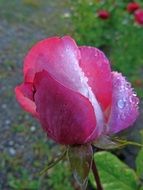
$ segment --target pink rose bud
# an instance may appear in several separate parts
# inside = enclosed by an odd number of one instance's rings
[[[134,2],[129,2],[131,3],[128,3],[127,7],[127,11],[130,13],[132,13],[141,7],[140,6],[138,3]]]
[[[138,116],[138,103],[139,101],[131,86],[122,75],[116,72],[111,72],[109,61],[104,54],[98,49],[94,47],[82,46],[78,47],[75,42],[71,37],[66,36],[61,38],[57,37],[54,37],[43,40],[34,45],[27,55],[24,62],[24,79],[23,83],[15,88],[16,97],[21,106],[28,112],[38,119],[48,136],[48,137],[61,144],[70,145],[90,143],[98,138],[103,134],[113,134],[131,126]]]
[[[135,20],[139,25],[143,25],[143,9],[140,9],[136,11],[134,15],[135,19]]]
[[[100,10],[98,13],[98,17],[104,20],[108,19],[110,15],[108,11],[104,10]]]

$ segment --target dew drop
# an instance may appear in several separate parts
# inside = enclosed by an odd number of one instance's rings
[[[132,94],[134,95],[130,96],[130,103],[136,104],[136,106],[139,102],[139,100],[137,96],[135,95],[137,94]]]
[[[119,86],[121,85],[121,81],[120,78],[118,78],[114,81],[114,85]]]
[[[125,101],[121,99],[119,100],[118,100],[117,104],[118,108],[123,109],[125,106]]]
[[[131,88],[131,84],[128,82],[127,81],[126,86],[127,88]]]

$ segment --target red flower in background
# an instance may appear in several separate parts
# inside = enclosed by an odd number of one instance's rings
[[[135,20],[139,25],[143,25],[143,9],[140,9],[136,11],[134,15],[135,19]]]
[[[98,17],[104,20],[108,19],[110,15],[108,11],[104,10],[100,10],[98,13]]]
[[[141,7],[140,6],[139,4],[135,2],[132,2],[128,4],[127,7],[127,11],[131,13],[132,13]]]
[[[113,134],[131,126],[138,116],[138,99],[131,86],[122,75],[116,72],[111,72],[109,61],[99,49],[93,47],[83,46],[78,47],[73,39],[69,37],[65,37],[61,38],[57,37],[53,37],[41,41],[34,46],[29,52],[25,59],[24,66],[24,82],[15,88],[16,97],[21,106],[28,112],[29,112],[38,119],[49,137],[57,142],[61,144],[83,144],[97,139],[103,134]]]

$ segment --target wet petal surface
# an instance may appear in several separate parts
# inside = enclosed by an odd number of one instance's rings
[[[133,124],[133,123],[136,119],[139,113],[138,112],[138,106],[139,100],[137,96],[133,90],[130,83],[126,81],[125,77],[123,77],[120,73],[114,72],[112,72],[113,78],[113,100],[111,110],[111,112],[108,124],[108,133],[116,133],[122,130],[127,128],[131,125]]]
[[[105,56],[101,51],[96,48],[88,47],[82,46],[84,47],[80,47],[81,57],[80,65],[85,74],[85,75],[88,79],[88,83],[100,104],[103,110],[105,111],[110,106],[112,99],[112,80],[111,71],[108,59]]]
[[[26,57],[24,64],[24,73],[26,82],[32,82],[36,73],[41,71],[43,70],[47,70],[49,74],[55,78],[58,82],[67,87],[71,89],[83,93],[81,94],[85,94],[87,93],[85,88],[84,87],[84,82],[85,84],[87,79],[86,79],[79,66],[80,52],[76,44],[73,39],[67,36],[62,38],[56,37],[46,39],[38,43],[31,49]]]

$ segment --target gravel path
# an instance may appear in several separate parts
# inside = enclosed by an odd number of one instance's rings
[[[21,110],[15,99],[14,92],[14,87],[22,81],[22,69],[23,59],[29,48],[37,41],[49,36],[58,35],[64,35],[66,32],[69,26],[67,18],[65,18],[68,8],[66,1],[60,1],[56,0],[52,1],[48,0],[15,0],[9,1],[1,0],[0,3],[0,190],[20,189],[14,184],[18,183],[16,179],[26,178],[24,182],[30,183],[29,180],[36,178],[34,172],[41,169],[49,156],[50,141],[47,145],[46,137],[40,127],[33,118]],[[40,187],[40,189],[44,189],[44,187]],[[44,161],[39,162],[39,159]],[[33,189],[35,189],[33,183]]]

